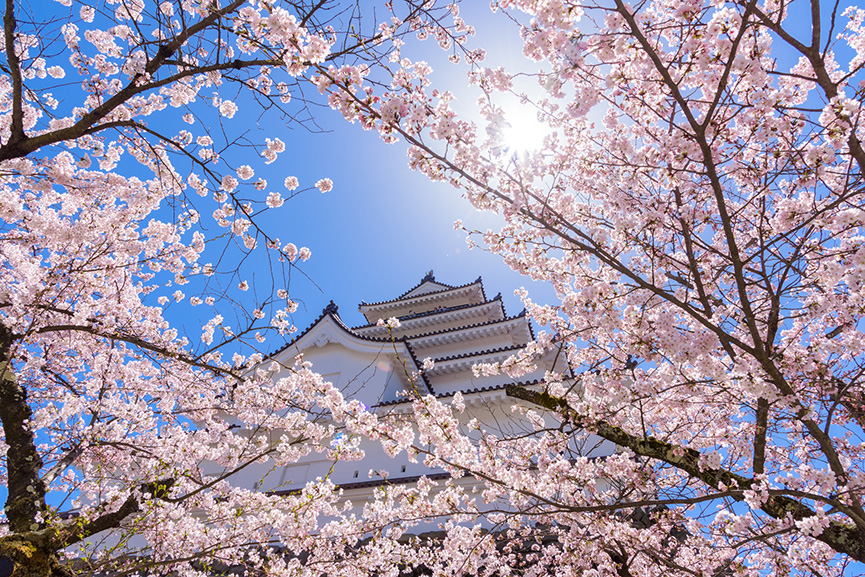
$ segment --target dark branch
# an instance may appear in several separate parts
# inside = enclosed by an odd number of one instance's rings
[[[650,437],[639,437],[628,433],[624,430],[603,421],[592,422],[580,415],[569,406],[566,400],[541,392],[532,391],[516,385],[507,385],[506,395],[529,402],[560,414],[574,424],[618,445],[628,448],[638,455],[661,461],[678,469],[714,488],[723,487],[736,487],[743,491],[755,488],[757,484],[755,480],[726,470],[710,468],[700,463],[700,453],[695,450],[679,446]],[[860,528],[839,522],[833,519],[823,533],[815,537],[835,550],[859,561],[865,561],[865,532]],[[774,495],[767,498],[760,507],[763,512],[776,519],[802,520],[817,515],[812,509],[790,497]],[[743,502],[745,496],[733,494],[733,498]]]

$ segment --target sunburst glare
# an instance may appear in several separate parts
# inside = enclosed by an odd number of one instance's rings
[[[500,132],[501,146],[507,155],[521,157],[539,150],[543,145],[544,139],[550,130],[548,126],[538,120],[535,110],[528,105],[524,105],[520,107],[515,107],[505,111],[503,118],[504,122]]]

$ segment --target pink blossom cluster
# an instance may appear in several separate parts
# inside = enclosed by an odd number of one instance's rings
[[[813,45],[799,40],[793,9],[781,4],[720,2],[572,3],[516,0],[495,3],[495,8],[519,13],[525,55],[543,66],[535,75],[471,64],[466,73],[479,92],[480,121],[458,115],[451,92],[433,87],[430,65],[401,56],[388,86],[375,85],[367,67],[327,69],[312,79],[336,110],[366,129],[377,129],[385,141],[406,140],[412,168],[459,188],[477,209],[496,211],[506,222],[499,230],[478,231],[481,242],[517,271],[555,286],[560,303],[538,306],[525,297],[528,314],[557,335],[537,344],[538,350],[561,349],[578,376],[569,383],[549,374],[547,387],[588,430],[625,442],[624,460],[612,459],[593,478],[615,479],[640,501],[665,504],[649,528],[639,530],[610,514],[615,497],[568,490],[558,482],[555,495],[543,492],[543,467],[521,476],[507,472],[513,456],[497,452],[482,460],[483,437],[459,436],[457,422],[434,403],[415,401],[415,416],[429,463],[486,479],[486,503],[500,498],[519,511],[535,503],[571,531],[622,547],[622,554],[595,550],[583,570],[655,574],[691,567],[700,575],[721,570],[741,574],[840,573],[849,550],[831,535],[837,530],[865,536],[861,489],[865,473],[862,303],[863,201],[859,171],[865,160],[861,142],[863,11],[850,7],[842,16],[813,8]],[[542,149],[518,159],[504,151],[501,126],[509,121],[498,96],[516,95],[537,111],[548,131]],[[503,363],[476,366],[477,377],[504,372],[515,377],[531,367],[524,355]],[[672,551],[659,531],[687,528],[681,546]],[[528,408],[520,413],[538,433],[555,429]],[[539,548],[534,560],[543,566],[562,550]],[[649,550],[666,551],[671,564],[648,562]],[[502,513],[501,522],[526,527],[524,517]],[[649,437],[670,447],[655,452],[639,443]],[[503,452],[510,439],[490,435],[489,445]],[[835,33],[818,28],[837,18]],[[552,528],[561,547],[568,539]],[[534,446],[522,454],[541,456]],[[647,466],[633,466],[650,454]]]
[[[388,2],[370,37],[323,14],[337,5],[302,6],[274,1],[147,3],[139,0],[73,7],[46,41],[11,3],[0,86],[0,359],[6,457],[0,473],[12,493],[3,530],[42,546],[47,540],[108,572],[138,571],[137,562],[191,576],[212,561],[253,566],[274,575],[392,575],[406,567],[422,567],[437,575],[841,575],[865,557],[865,380],[862,128],[863,10],[832,11],[814,2],[810,23],[795,22],[799,4],[652,0],[643,3],[500,0],[492,8],[512,15],[535,72],[481,65],[485,55],[456,4]],[[565,357],[571,371],[509,389],[510,427],[498,431],[468,411],[468,394],[446,399],[409,390],[409,418],[364,406],[316,374],[302,358],[288,367],[266,360],[268,335],[291,336],[297,304],[282,287],[262,291],[236,267],[207,251],[219,237],[243,255],[265,249],[288,268],[311,257],[311,250],[273,237],[257,223],[260,210],[277,210],[286,200],[241,160],[229,158],[224,135],[210,127],[239,121],[249,96],[281,110],[308,81],[339,114],[390,142],[405,141],[412,169],[459,188],[476,209],[496,212],[504,224],[474,237],[518,272],[553,286],[559,301],[541,306],[521,292],[529,316],[547,329],[510,360],[477,366],[478,378],[502,372],[516,381],[549,352]],[[329,460],[361,460],[370,448],[449,472],[446,480],[383,485],[366,504],[349,504],[327,477],[272,495],[238,483],[239,473],[257,464],[287,465],[313,454]],[[407,43],[429,40],[465,71],[478,97],[478,115],[465,114],[426,61],[410,58]],[[507,96],[532,109],[547,132],[540,149],[517,155],[503,141]],[[171,322],[171,310],[189,305],[203,312],[200,333],[187,336]],[[270,164],[286,149],[283,141],[273,135],[254,151]],[[434,541],[407,536],[424,523],[436,523],[444,533]],[[45,500],[45,490],[76,510],[75,520],[65,519]],[[174,135],[153,120],[173,114],[185,122]],[[590,456],[599,442],[616,447],[602,459]],[[201,215],[210,215],[225,235],[213,234]],[[313,187],[329,193],[334,182],[323,177]],[[292,195],[301,183],[289,175],[283,184]],[[394,317],[380,322],[391,331],[401,326]],[[241,295],[248,308],[228,308]]]

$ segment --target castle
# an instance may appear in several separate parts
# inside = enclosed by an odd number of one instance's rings
[[[471,369],[476,364],[501,363],[525,348],[536,336],[524,312],[508,316],[500,295],[488,299],[481,277],[467,284],[453,286],[437,281],[431,270],[417,285],[393,299],[358,305],[367,323],[350,328],[341,318],[333,301],[310,326],[286,346],[271,354],[267,362],[276,361],[289,368],[300,353],[313,368],[350,398],[360,401],[380,416],[410,417],[412,398],[431,394],[445,401],[459,392],[465,405],[464,421],[475,420],[482,429],[508,434],[524,434],[532,429],[525,420],[514,416],[512,408],[516,400],[505,395],[505,386],[515,381],[504,374],[477,374]],[[335,461],[318,452],[280,469],[264,464],[251,467],[231,482],[246,488],[274,493],[291,493],[311,481],[326,477],[341,490],[343,499],[362,504],[378,486],[416,483],[422,475],[436,481],[450,477],[444,470],[428,467],[420,460],[412,463],[404,454],[391,459],[374,441],[364,441],[361,446],[366,456],[361,460]],[[569,375],[564,356],[550,352],[536,362],[536,371],[520,378],[522,385],[533,386],[550,370]],[[612,452],[612,447],[597,445],[591,452]],[[379,321],[393,318],[399,321],[395,329]],[[423,369],[425,359],[433,360],[433,368]],[[473,479],[463,478],[460,483],[477,483]]]

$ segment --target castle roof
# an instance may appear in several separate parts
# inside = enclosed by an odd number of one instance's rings
[[[420,307],[429,310],[438,304],[463,300],[467,303],[479,304],[487,301],[481,277],[472,282],[463,285],[455,286],[437,282],[430,271],[419,284],[393,299],[371,303],[361,302],[357,308],[366,318],[368,323],[375,323],[379,318],[396,317],[406,316],[398,313],[401,309],[408,313],[414,307]]]
[[[412,364],[410,371],[417,371],[428,393],[436,394],[431,381],[439,377],[445,378],[445,389],[460,388],[461,376],[454,382],[455,374],[469,372],[473,364],[502,362],[525,347],[534,337],[531,325],[525,315],[525,310],[515,316],[507,316],[500,293],[488,301],[480,277],[471,283],[456,286],[438,282],[430,271],[419,283],[393,300],[361,304],[359,308],[368,320],[367,324],[349,328],[340,318],[337,305],[331,302],[314,322],[290,342],[268,356],[274,358],[293,348],[299,353],[312,346],[321,347],[333,341],[353,350],[380,351],[382,346],[389,344],[396,347],[400,356],[404,355]],[[505,386],[490,385],[478,390],[472,386],[469,378],[461,388],[465,393],[482,392],[489,393]],[[399,318],[400,326],[391,329],[376,322],[380,318],[393,316]],[[417,358],[431,356],[435,366],[427,371],[420,371],[422,364]],[[411,379],[406,374],[401,379]]]
[[[427,311],[398,317],[401,323],[400,332],[404,333],[410,328],[418,329],[425,327],[434,327],[443,323],[463,321],[469,322],[473,318],[482,318],[486,317],[490,320],[503,320],[507,317],[499,294],[495,299],[478,303],[470,303],[448,307],[440,307]],[[351,329],[367,336],[384,336],[388,334],[387,328],[375,323],[371,323],[355,327]],[[489,319],[490,316],[496,317]]]
[[[434,394],[437,399],[443,399],[455,396],[458,392],[465,397],[467,396],[482,395],[485,393],[497,392],[501,391],[504,397],[504,392],[508,384],[512,384],[521,387],[529,387],[542,384],[537,380],[523,382],[507,383],[481,387],[474,387],[470,389],[439,394]],[[375,408],[391,407],[395,407],[412,403],[414,399],[409,398],[405,399],[400,399],[379,403]],[[485,400],[478,398],[478,402],[485,402]],[[472,402],[468,398],[467,401]]]
[[[338,307],[331,301],[329,305],[324,308],[321,315],[307,328],[290,342],[270,354],[267,358],[272,359],[291,349],[295,349],[297,355],[312,346],[323,346],[330,342],[338,342],[347,346],[350,342],[371,344],[382,347],[391,343],[402,349],[407,358],[411,360],[415,372],[420,372],[421,364],[410,342],[404,339],[377,338],[365,336],[354,331],[343,322],[338,313]],[[421,380],[430,394],[434,392],[426,376],[420,373]],[[331,327],[335,327],[337,331],[327,331]]]
[[[525,318],[525,310],[518,315],[498,320],[494,320],[437,331],[428,332],[410,337],[410,341],[416,349],[430,347],[453,342],[466,341],[477,338],[509,334],[513,331],[523,331],[526,343],[533,338],[533,333],[529,324]]]

